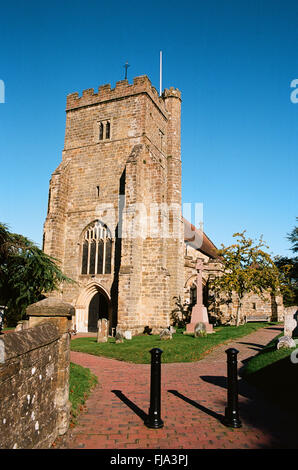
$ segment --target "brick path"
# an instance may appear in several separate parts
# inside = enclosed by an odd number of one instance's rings
[[[281,331],[279,327],[271,326],[219,347],[202,360],[195,363],[162,364],[162,417],[164,424],[163,429],[153,430],[144,426],[143,420],[148,411],[150,396],[150,365],[132,364],[76,352],[71,352],[71,361],[89,368],[99,378],[99,382],[86,403],[85,411],[80,414],[78,425],[56,441],[56,448],[83,449],[241,449],[298,448],[297,425],[293,419],[272,405],[261,395],[241,380],[239,382],[239,406],[242,428],[238,429],[227,428],[220,421],[226,405],[226,357],[225,350],[229,347],[235,347],[239,350],[238,359],[239,369],[247,358],[252,356]]]

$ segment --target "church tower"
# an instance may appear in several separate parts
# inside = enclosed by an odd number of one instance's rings
[[[179,90],[172,88],[166,89],[160,97],[146,75],[134,78],[132,86],[125,80],[118,82],[113,90],[109,85],[100,86],[96,94],[93,89],[84,90],[80,98],[77,92],[67,96],[65,142],[61,163],[53,174],[50,183],[48,212],[44,227],[44,251],[58,260],[64,273],[77,283],[64,285],[61,294],[64,300],[73,304],[76,310],[75,324],[78,332],[96,331],[97,319],[104,317],[109,319],[110,327],[131,330],[134,334],[141,333],[146,325],[155,331],[170,325],[175,296],[183,295],[184,269],[184,239],[181,209],[181,156],[180,143],[181,95]]]

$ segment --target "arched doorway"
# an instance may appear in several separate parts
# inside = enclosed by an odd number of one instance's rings
[[[89,305],[88,314],[88,332],[97,332],[97,324],[98,320],[104,318],[109,319],[109,302],[106,296],[102,293],[99,290],[92,298]]]

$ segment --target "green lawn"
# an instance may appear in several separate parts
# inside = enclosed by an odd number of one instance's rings
[[[172,340],[161,340],[158,335],[143,335],[135,336],[130,340],[124,340],[124,343],[116,344],[114,337],[109,339],[108,343],[97,343],[96,337],[89,337],[73,339],[71,342],[71,350],[112,358],[128,362],[139,363],[150,363],[151,357],[149,352],[151,348],[157,347],[163,350],[162,359],[162,363],[194,362],[202,358],[208,352],[218,345],[249,334],[260,328],[274,324],[272,323],[252,322],[237,327],[233,326],[223,326],[215,328],[215,333],[206,335],[206,337],[196,338],[192,335],[184,335],[181,330],[174,334]]]
[[[80,366],[76,364],[70,363],[69,395],[69,399],[72,405],[71,414],[71,420],[74,425],[78,415],[83,404],[90,393],[91,389],[95,386],[98,381],[96,376],[90,372],[90,369]]]

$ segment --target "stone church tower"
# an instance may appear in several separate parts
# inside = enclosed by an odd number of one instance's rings
[[[125,80],[118,82],[113,90],[109,85],[100,86],[96,94],[93,89],[84,90],[80,98],[77,92],[67,96],[65,143],[61,163],[53,174],[50,183],[48,211],[44,227],[44,251],[58,260],[64,273],[77,283],[64,285],[61,293],[63,300],[72,303],[76,310],[75,324],[78,332],[96,331],[97,320],[104,317],[109,319],[111,327],[132,330],[133,334],[140,333],[147,325],[155,330],[169,326],[171,310],[174,304],[174,296],[183,296],[184,280],[184,245],[183,222],[181,212],[181,164],[180,145],[181,95],[179,90],[172,88],[166,89],[160,97],[146,75],[134,79],[132,86]]]

